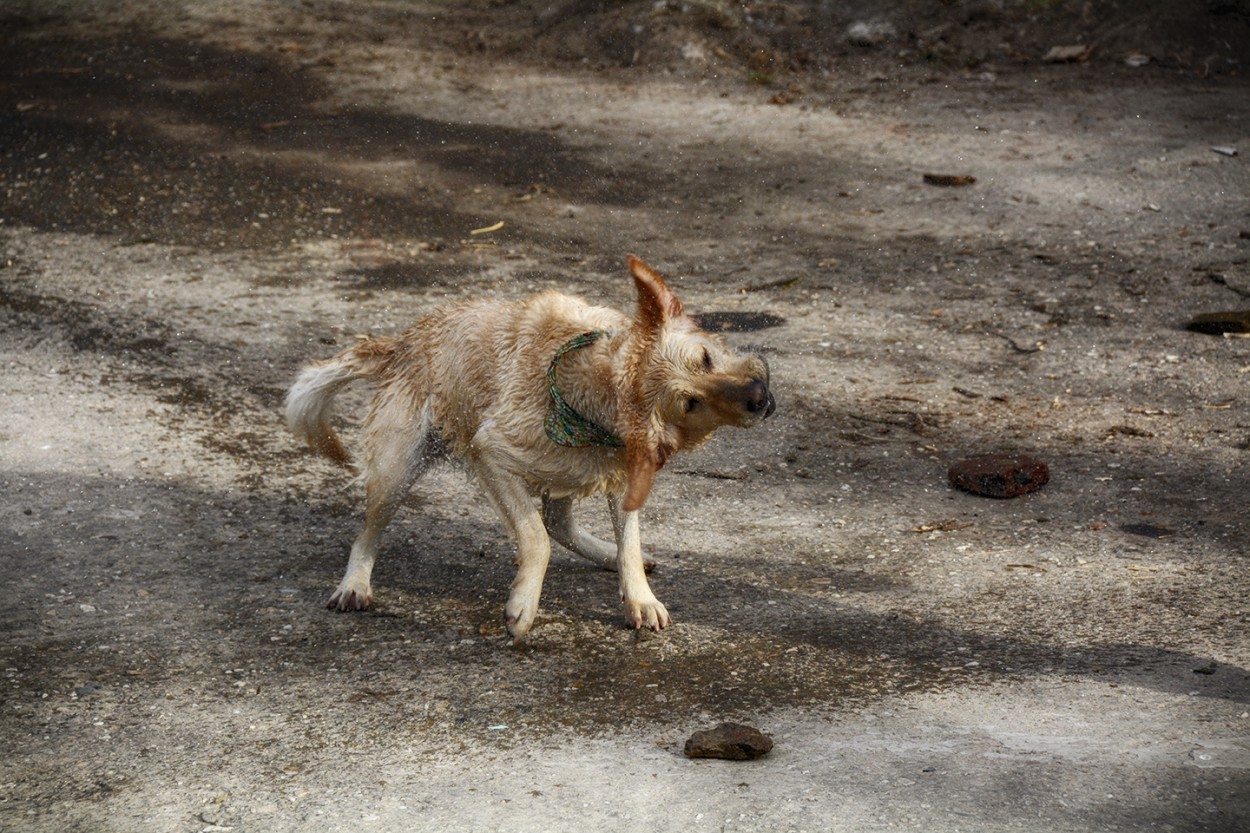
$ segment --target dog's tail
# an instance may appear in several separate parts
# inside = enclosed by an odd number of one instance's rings
[[[286,421],[290,431],[316,451],[350,470],[354,470],[351,456],[330,425],[333,400],[336,394],[351,381],[372,375],[370,368],[357,361],[353,351],[349,350],[333,358],[310,366],[303,370],[287,394],[285,406]]]

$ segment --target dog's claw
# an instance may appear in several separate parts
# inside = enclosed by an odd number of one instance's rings
[[[516,622],[509,620],[507,624],[507,630],[511,637],[511,643],[514,647],[519,646],[523,643],[529,630],[529,625],[523,629],[519,628]]]
[[[625,601],[627,612],[627,620],[632,629],[639,630],[644,627],[657,632],[671,625],[672,620],[665,607],[657,600],[653,598],[649,600],[631,601]]]
[[[511,636],[513,646],[518,645],[522,643],[532,626],[537,615],[537,606],[510,602],[505,608],[505,620],[508,632]]]
[[[328,600],[325,607],[342,612],[351,611],[362,611],[368,609],[371,603],[371,591],[360,591],[353,589],[345,591],[341,589],[335,592]]]

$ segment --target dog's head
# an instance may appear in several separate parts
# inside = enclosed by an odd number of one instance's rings
[[[694,448],[706,440],[717,428],[727,425],[751,427],[774,412],[776,403],[769,389],[769,368],[762,355],[734,353],[721,339],[702,330],[684,311],[681,303],[660,275],[631,254],[627,261],[638,291],[638,310],[631,333],[627,372],[631,388],[627,394],[628,432],[625,438],[628,480],[624,509],[633,512],[645,503],[656,474],[673,452]]]

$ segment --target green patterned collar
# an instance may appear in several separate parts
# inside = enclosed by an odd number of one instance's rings
[[[569,340],[557,351],[550,364],[547,373],[549,399],[547,415],[544,424],[547,436],[556,444],[567,447],[607,446],[614,447],[624,447],[624,442],[610,431],[583,416],[567,403],[557,387],[556,374],[557,366],[564,355],[570,352],[592,344],[601,337],[608,334],[604,331],[591,331],[580,334]]]

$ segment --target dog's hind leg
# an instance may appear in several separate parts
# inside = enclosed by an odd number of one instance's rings
[[[414,419],[406,409],[394,408],[391,414],[385,406],[370,416],[365,442],[367,447],[363,476],[366,492],[365,525],[353,543],[345,574],[337,589],[327,601],[327,607],[341,611],[366,609],[372,603],[371,576],[382,532],[392,519],[402,499],[429,464],[430,421],[427,408]]]
[[[551,498],[544,495],[542,502],[544,523],[551,537],[560,545],[606,570],[618,571],[617,547],[614,545],[586,532],[578,526],[573,514],[573,498]],[[655,568],[655,562],[644,558],[644,571],[649,574]]]

